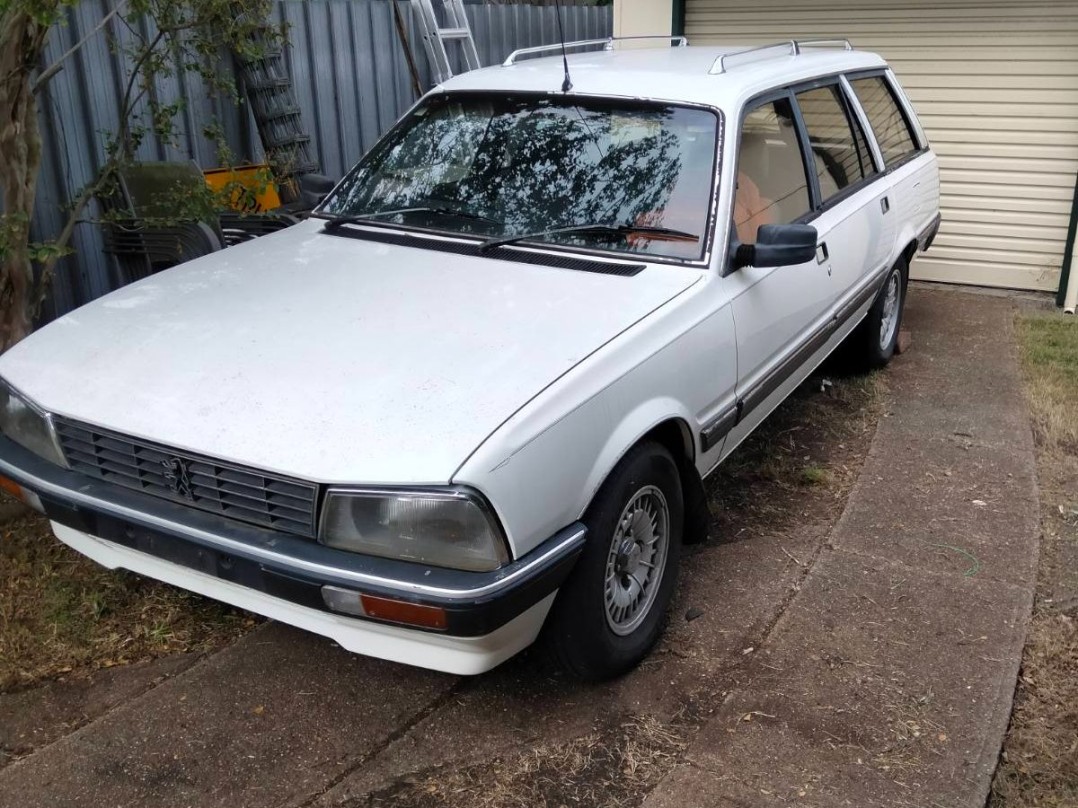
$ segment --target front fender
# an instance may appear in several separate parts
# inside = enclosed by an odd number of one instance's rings
[[[579,401],[580,389],[570,380],[511,420],[474,453],[454,476],[454,481],[483,491],[498,513],[507,532],[514,558],[529,551],[539,541],[580,518],[610,471],[631,447],[657,426],[672,419],[683,425],[691,458],[701,424],[733,397],[737,371],[732,317],[728,306],[720,306],[695,319],[682,310],[681,332],[647,352],[639,341],[625,346],[628,354],[647,357]],[[597,386],[606,374],[594,368],[578,368],[575,376]],[[695,323],[685,330],[684,320]]]
[[[694,420],[688,408],[676,399],[662,397],[646,400],[617,417],[616,390],[610,389],[588,401],[492,468],[484,470],[475,457],[455,476],[454,481],[477,488],[484,493],[497,511],[509,537],[514,557],[527,553],[537,541],[581,517],[604,480],[624,454],[645,435],[664,421],[679,419],[692,433]]]

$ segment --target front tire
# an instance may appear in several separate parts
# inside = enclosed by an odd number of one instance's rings
[[[667,449],[656,442],[638,444],[620,461],[601,488],[583,520],[588,529],[588,539],[579,561],[558,595],[544,629],[544,644],[556,663],[571,677],[589,682],[612,678],[633,668],[649,653],[661,634],[677,578],[684,522],[683,496],[676,462]]]

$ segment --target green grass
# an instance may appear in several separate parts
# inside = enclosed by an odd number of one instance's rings
[[[1032,414],[1039,441],[1048,450],[1078,451],[1078,318],[1061,314],[1043,315],[1020,315],[1016,323],[1021,353],[1027,376]]]
[[[1078,320],[1072,315],[1051,314],[1047,315],[1025,315],[1018,318],[1019,334],[1024,354],[1029,363],[1039,369],[1068,376],[1073,383],[1078,385]]]
[[[830,472],[826,469],[814,466],[805,467],[801,472],[801,482],[806,485],[827,485],[830,481]]]

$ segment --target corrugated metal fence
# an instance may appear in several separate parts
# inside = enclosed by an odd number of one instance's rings
[[[278,21],[289,24],[288,63],[304,118],[324,174],[341,177],[415,99],[407,62],[394,23],[391,0],[276,0],[274,12]],[[92,179],[100,165],[107,137],[118,128],[116,118],[128,73],[121,47],[132,35],[114,20],[70,58],[40,97],[44,145],[42,171],[35,214],[35,238],[46,240],[61,228],[69,200]],[[194,77],[181,76],[156,88],[161,100],[184,98],[185,104],[174,143],[147,140],[138,153],[143,160],[194,160],[205,169],[219,164],[213,143],[202,134],[203,126],[217,118],[235,155],[258,159],[258,141],[246,109],[209,96]],[[557,42],[555,7],[470,4],[467,9],[483,65],[500,63],[512,49]],[[88,221],[78,226],[72,243],[76,254],[61,262],[45,316],[54,317],[109,291],[115,282],[112,259],[103,253],[100,227]],[[68,10],[66,24],[55,29],[48,46],[45,63],[53,62],[99,23],[113,4],[107,0],[85,0]],[[610,36],[612,28],[611,7],[564,6],[565,38],[572,40]],[[425,89],[431,85],[428,65],[406,1],[399,4],[408,26],[413,54]]]

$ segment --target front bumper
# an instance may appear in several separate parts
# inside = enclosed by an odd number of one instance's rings
[[[526,555],[491,573],[456,571],[335,550],[306,539],[240,523],[81,475],[48,462],[0,435],[0,473],[39,497],[59,539],[107,566],[132,570],[333,638],[348,650],[459,673],[477,673],[497,664],[534,640],[555,592],[570,571],[584,545],[585,529],[580,523],[569,526]],[[443,630],[422,629],[331,612],[322,600],[323,585],[444,609],[447,621]],[[453,648],[455,661],[448,664],[436,650]]]

